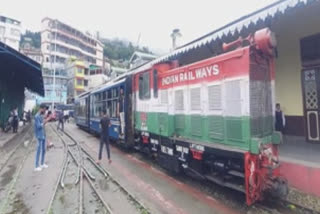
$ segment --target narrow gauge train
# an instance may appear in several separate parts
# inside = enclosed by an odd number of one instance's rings
[[[112,140],[123,145],[145,152],[157,158],[159,164],[166,169],[179,173],[181,172],[214,182],[220,185],[240,191],[246,194],[246,202],[249,206],[258,200],[262,200],[266,193],[270,193],[274,196],[282,197],[286,196],[288,189],[286,181],[279,172],[278,145],[282,139],[280,133],[274,131],[273,125],[274,99],[274,62],[273,49],[275,45],[275,41],[269,29],[262,29],[244,39],[239,39],[231,43],[223,45],[224,53],[186,66],[179,67],[176,63],[170,62],[155,64],[144,70],[138,68],[114,80],[99,88],[80,96],[76,101],[76,121],[77,125],[96,133],[100,131],[99,126],[100,111],[106,110],[111,119],[110,136]],[[119,95],[121,89],[124,95],[124,124],[119,120]],[[124,125],[125,133],[120,135],[121,125]]]

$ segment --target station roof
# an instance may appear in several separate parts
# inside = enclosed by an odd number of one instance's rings
[[[253,28],[261,29],[261,26],[264,27],[268,26],[272,20],[276,18],[280,18],[288,13],[293,9],[305,6],[313,2],[320,2],[320,0],[280,0],[276,2],[256,11],[242,17],[207,34],[190,42],[179,47],[173,51],[167,54],[157,58],[136,68],[130,69],[135,72],[139,72],[145,70],[149,68],[153,65],[161,62],[173,60],[178,58],[182,55],[200,48],[205,47],[211,47],[215,42],[223,40],[224,41],[229,39],[233,37],[233,39],[238,37],[241,33],[245,31],[249,32]]]
[[[12,84],[21,83],[29,90],[42,96],[44,96],[44,89],[41,68],[40,64],[28,57],[17,51],[4,43],[0,42],[0,73],[1,79],[7,80],[9,81],[13,81]]]

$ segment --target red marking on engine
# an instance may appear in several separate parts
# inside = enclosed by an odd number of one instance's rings
[[[193,150],[195,149],[190,149],[192,153],[194,159],[198,160],[202,160],[203,151]]]

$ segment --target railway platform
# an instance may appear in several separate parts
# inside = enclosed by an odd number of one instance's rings
[[[27,125],[21,126],[18,128],[18,133],[12,133],[12,130],[10,130],[10,131],[6,133],[0,128],[0,148],[4,146],[15,137],[17,137],[21,132],[22,134],[27,126],[28,128],[28,123]]]
[[[289,185],[305,193],[312,194],[320,198],[320,148],[320,144],[314,144],[306,142],[303,137],[289,136],[284,136],[284,143],[280,145],[281,173],[288,179]]]
[[[126,213],[126,208],[119,203],[123,203],[124,199],[117,199],[123,190],[127,191],[133,199],[138,201],[147,209],[137,213],[177,213],[181,214],[198,213],[209,213],[226,214],[241,213],[245,214],[252,213],[267,213],[257,206],[246,207],[244,195],[215,185],[168,173],[151,160],[139,153],[128,152],[116,146],[111,146],[111,157],[113,161],[110,165],[105,156],[100,166],[107,171],[114,181],[121,185],[122,191],[118,187],[106,184],[110,178],[102,182],[97,173],[95,182],[97,187],[102,191],[101,197],[114,209],[114,213]],[[79,172],[70,155],[67,165],[65,159],[66,150],[58,134],[55,130],[56,126],[50,123],[46,130],[48,140],[55,145],[47,151],[46,162],[50,167],[39,172],[34,172],[34,158],[36,142],[33,136],[32,126],[27,126],[14,136],[9,133],[6,139],[11,139],[9,143],[4,143],[4,137],[0,137],[1,148],[0,153],[0,213],[62,213],[62,209],[67,213],[78,213],[75,200],[71,196],[76,196],[80,194],[74,192],[79,185],[73,185],[74,176]],[[65,129],[86,151],[92,159],[96,159],[99,149],[99,139],[80,129],[73,123],[66,123]],[[284,170],[288,170],[288,164],[304,164],[302,163],[293,163],[298,154],[291,153],[292,147],[285,148],[289,145],[284,144],[280,147],[282,154],[281,158],[284,163]],[[83,202],[83,213],[92,213],[97,210],[94,196],[87,203],[89,186],[84,185]],[[59,183],[64,167],[69,168],[64,176],[65,188],[61,189]],[[123,208],[121,212],[115,212],[118,205]],[[93,166],[85,159],[86,167]],[[58,133],[66,140],[67,134]],[[72,147],[72,153],[76,154],[76,148]],[[94,172],[94,168],[89,168],[89,172]],[[295,184],[289,179],[289,183],[294,186]],[[3,149],[2,145],[6,145],[6,150]],[[83,182],[87,181],[84,175]],[[297,145],[296,150],[301,151]],[[108,190],[112,192],[108,195]]]

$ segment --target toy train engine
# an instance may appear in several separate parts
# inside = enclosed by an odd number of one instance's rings
[[[211,58],[207,59],[182,67],[172,67],[168,64],[158,64],[150,69],[135,73],[135,131],[138,137],[139,148],[143,147],[144,151],[152,153],[158,158],[159,164],[168,169],[177,172],[184,172],[200,178],[209,180],[224,186],[244,192],[249,205],[263,198],[264,194],[269,191],[274,195],[283,196],[287,194],[287,185],[285,180],[279,175],[278,147],[281,137],[273,128],[274,96],[274,62],[273,49],[276,43],[273,34],[267,29],[263,29],[244,39],[240,38],[235,42],[222,45],[225,51],[232,50]],[[245,40],[249,45],[241,47]]]

